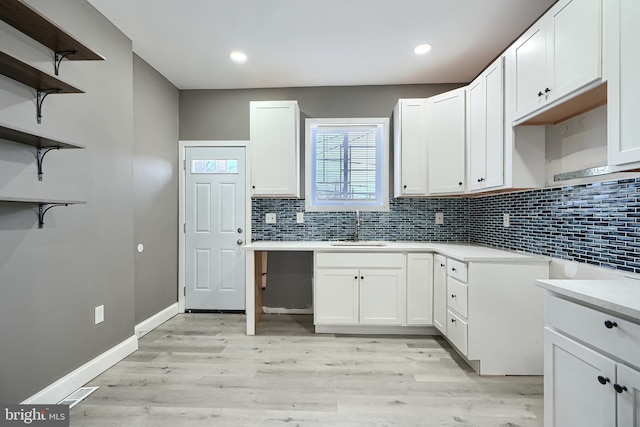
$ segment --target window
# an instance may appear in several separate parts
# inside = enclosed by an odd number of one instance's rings
[[[356,209],[374,211],[388,211],[388,118],[369,118],[367,119],[306,119],[306,168],[307,172],[306,189],[306,210],[311,211],[351,211]]]

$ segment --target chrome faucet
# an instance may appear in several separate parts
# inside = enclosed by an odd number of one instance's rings
[[[355,210],[355,226],[353,240],[357,242],[359,239],[359,229],[360,223],[359,210]]]

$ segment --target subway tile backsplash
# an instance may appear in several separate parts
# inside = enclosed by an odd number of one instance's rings
[[[409,241],[433,241],[466,242],[469,238],[469,201],[465,199],[390,199],[390,212],[360,212],[359,240]],[[296,223],[296,213],[305,211],[305,201],[298,199],[252,199],[252,218],[253,240],[347,240],[353,237],[355,220],[354,212],[305,212],[303,224]],[[277,224],[265,224],[265,213],[277,213]],[[435,212],[444,212],[444,225],[435,225]]]
[[[522,251],[627,271],[640,273],[640,178],[636,178],[502,194],[464,198],[432,199],[391,199],[389,212],[361,212],[360,240],[467,242]],[[354,212],[305,212],[305,224],[296,224],[296,212],[304,212],[304,200],[292,199],[254,199],[252,209],[253,240],[340,240],[353,238]],[[277,224],[265,224],[265,213],[277,213]],[[435,225],[435,212],[444,212],[444,225]],[[510,213],[510,227],[503,227],[503,213]]]

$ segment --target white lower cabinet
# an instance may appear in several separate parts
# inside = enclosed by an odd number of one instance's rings
[[[433,279],[433,326],[446,336],[447,316],[447,291],[446,287],[447,273],[446,258],[442,255],[436,254],[434,256]]]
[[[544,402],[546,427],[600,427],[605,426],[640,427],[640,376],[638,356],[640,352],[640,325],[601,311],[566,300],[547,293],[545,297],[544,359]]]
[[[406,266],[405,255],[401,253],[315,253],[314,305],[314,325],[365,325],[398,326],[406,324]]]
[[[435,260],[434,277],[434,324],[480,375],[541,375],[543,370],[543,346],[542,291],[535,286],[535,279],[549,276],[549,262],[542,260],[530,260],[526,262],[508,262],[486,261],[462,262],[456,259],[437,256]],[[443,327],[437,326],[444,315],[446,323]]]

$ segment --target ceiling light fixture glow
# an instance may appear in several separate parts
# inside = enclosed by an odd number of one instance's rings
[[[418,55],[423,55],[429,52],[432,48],[433,47],[429,44],[421,44],[417,46],[416,46],[414,50],[414,53]]]
[[[234,51],[229,54],[232,61],[238,63],[245,63],[247,60],[247,56],[245,53],[238,51]]]

